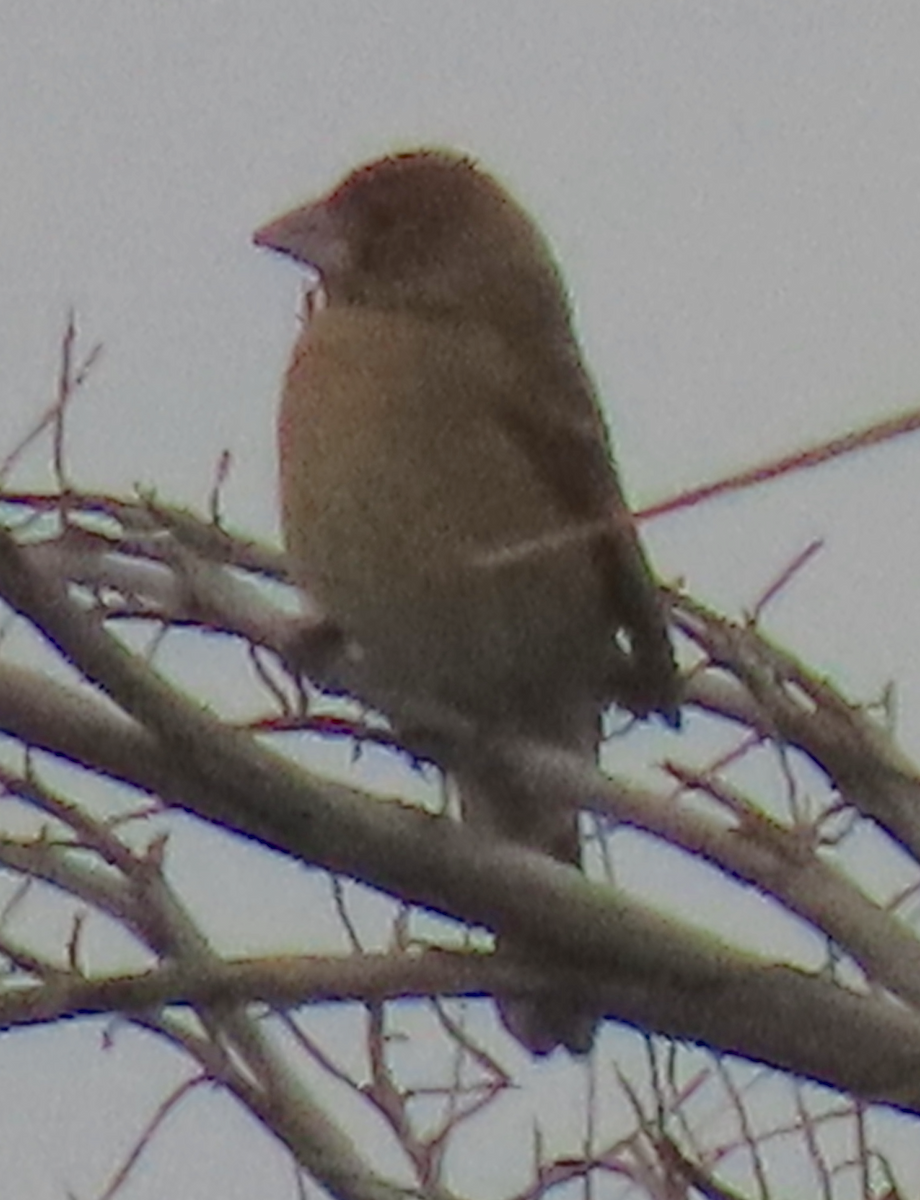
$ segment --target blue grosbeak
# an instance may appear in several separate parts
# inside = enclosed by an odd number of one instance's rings
[[[643,717],[656,711],[675,724],[679,685],[662,606],[621,489],[593,384],[580,356],[564,285],[548,246],[531,219],[499,184],[467,158],[441,150],[422,150],[381,159],[358,168],[325,197],[282,216],[259,231],[254,240],[314,269],[323,287],[312,295],[285,379],[279,421],[282,518],[287,549],[297,580],[319,604],[335,634],[349,688],[400,728],[438,727],[438,712],[461,716],[482,739],[534,738],[596,760],[601,712],[612,701]],[[576,812],[500,780],[466,762],[457,768],[463,816],[474,827],[578,865],[579,839]],[[565,1000],[544,997],[499,1001],[505,1025],[536,1054],[559,1044],[580,1052],[591,1045],[595,1020]]]

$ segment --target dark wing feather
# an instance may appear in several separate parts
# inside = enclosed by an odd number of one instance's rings
[[[504,404],[497,414],[523,448],[541,476],[549,482],[564,512],[571,515],[574,523],[600,527],[593,550],[609,596],[612,630],[621,629],[627,634],[630,644],[628,679],[618,670],[611,682],[611,698],[641,715],[657,710],[672,724],[678,724],[678,679],[662,603],[611,457],[607,432],[590,383],[579,361],[566,360],[563,371],[547,371],[536,386]],[[558,404],[558,390],[563,391],[570,403],[564,409]],[[541,355],[540,366],[546,368],[546,357]]]

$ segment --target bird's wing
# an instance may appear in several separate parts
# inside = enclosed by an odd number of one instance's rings
[[[571,360],[548,367],[544,358],[540,377],[501,407],[499,417],[526,452],[538,473],[550,484],[563,510],[588,529],[598,528],[595,556],[606,582],[614,622],[628,634],[633,678],[628,682],[616,679],[616,697],[640,714],[659,710],[672,724],[677,722],[677,675],[662,603],[610,454],[609,439],[589,378],[577,358]],[[567,397],[565,407],[558,402],[560,391]]]

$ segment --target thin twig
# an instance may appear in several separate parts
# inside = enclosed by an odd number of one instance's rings
[[[905,435],[920,429],[920,409],[915,408],[865,427],[801,449],[714,481],[679,493],[635,512],[636,520],[647,520],[697,505],[711,499],[777,479],[785,475],[817,466],[834,459]]]

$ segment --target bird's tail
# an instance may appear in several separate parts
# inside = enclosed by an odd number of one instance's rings
[[[577,810],[564,804],[548,790],[505,776],[501,769],[465,772],[458,781],[463,819],[481,835],[511,841],[546,854],[560,862],[581,868],[581,853]],[[505,1028],[534,1055],[546,1055],[561,1045],[575,1055],[590,1052],[598,1021],[597,1014],[585,1011],[570,993],[547,991],[538,997],[497,997],[497,1008]],[[504,939],[496,950],[508,959],[519,959],[540,968],[539,950],[532,947],[520,951]],[[592,761],[596,758],[597,730],[589,738]],[[578,753],[587,754],[589,739],[579,739]],[[553,963],[546,963],[547,982],[551,982]]]

